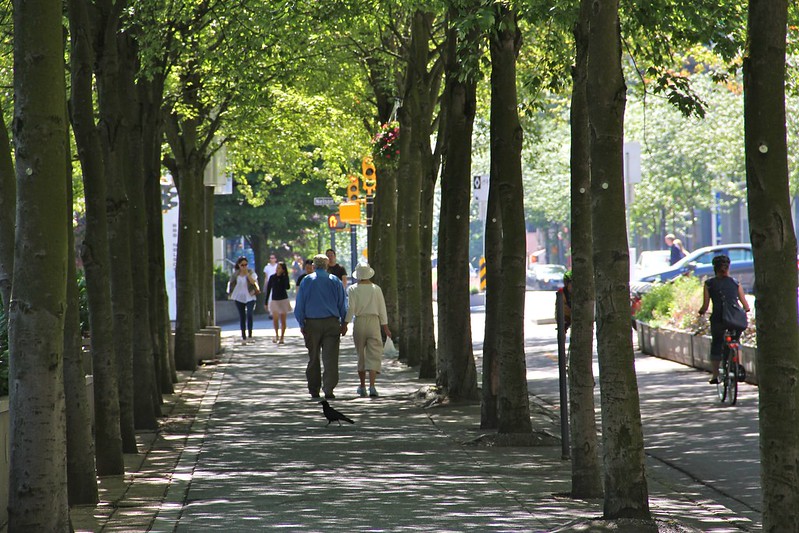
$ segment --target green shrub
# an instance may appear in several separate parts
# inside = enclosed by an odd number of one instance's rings
[[[218,300],[227,300],[227,288],[230,278],[230,274],[221,266],[214,266],[214,277],[215,299]]]
[[[641,299],[641,309],[636,313],[635,318],[643,322],[649,323],[653,325],[661,325],[663,321],[663,317],[667,317],[674,299],[673,285],[668,283],[664,284],[653,284],[652,290],[648,293],[644,294]]]

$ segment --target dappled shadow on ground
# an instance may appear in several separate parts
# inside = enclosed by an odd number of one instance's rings
[[[436,424],[457,425],[473,439],[475,425],[479,424],[479,405],[421,410],[410,399],[418,384],[404,367],[388,362],[377,383],[382,396],[376,399],[355,397],[355,357],[346,341],[341,360],[341,381],[331,405],[353,419],[355,424],[327,424],[320,405],[308,396],[304,373],[306,356],[298,338],[266,354],[257,346],[243,347],[227,369],[177,531],[256,529],[270,528],[341,531],[346,530],[546,530],[546,523],[569,521],[576,515],[590,516],[587,503],[551,496],[568,488],[558,448],[517,448],[487,449],[465,448],[458,437],[445,432]]]

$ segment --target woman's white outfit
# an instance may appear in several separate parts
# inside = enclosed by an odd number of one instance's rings
[[[345,321],[350,323],[355,316],[353,336],[358,358],[357,371],[373,371],[380,372],[382,363],[383,344],[381,334],[381,326],[388,323],[385,301],[381,288],[377,285],[369,283],[359,283],[347,288],[348,302],[348,309]]]

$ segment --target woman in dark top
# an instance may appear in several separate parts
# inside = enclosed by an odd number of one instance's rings
[[[723,300],[735,301],[737,298],[741,302],[743,309],[748,313],[750,309],[742,287],[735,279],[729,276],[730,259],[725,255],[720,255],[713,258],[712,262],[716,276],[705,281],[703,303],[699,311],[700,316],[707,311],[711,299],[713,303],[713,310],[710,317],[711,333],[712,338],[710,356],[713,369],[713,373],[709,383],[714,384],[718,383],[719,367],[723,352],[725,327],[722,321]],[[734,331],[736,339],[740,336],[741,331]]]
[[[284,337],[286,326],[287,315],[291,310],[290,304],[287,292],[290,284],[287,266],[284,262],[278,262],[276,269],[276,273],[269,277],[266,288],[266,299],[268,302],[271,294],[271,300],[269,304],[269,309],[272,315],[275,332],[274,343],[284,344]],[[278,330],[280,324],[280,334],[278,337]]]

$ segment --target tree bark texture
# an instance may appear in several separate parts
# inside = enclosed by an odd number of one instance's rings
[[[120,93],[128,95],[129,103],[123,109],[123,120],[128,133],[128,144],[125,153],[127,176],[126,190],[129,203],[129,241],[135,253],[136,272],[131,278],[133,312],[130,319],[132,338],[133,398],[134,402],[133,415],[135,429],[157,429],[161,400],[156,378],[156,364],[150,318],[150,301],[148,227],[146,204],[142,128],[140,110],[142,106],[136,86],[135,76],[138,70],[138,47],[129,34],[118,36],[120,64]]]
[[[591,183],[594,260],[597,306],[597,345],[599,357],[604,464],[604,517],[608,519],[623,518],[649,519],[648,493],[644,470],[644,454],[637,383],[633,362],[633,351],[630,329],[629,282],[629,257],[625,214],[623,170],[623,122],[626,90],[621,68],[621,54],[617,0],[593,1],[590,28],[587,87],[591,142]]]
[[[373,237],[369,249],[369,261],[375,272],[375,281],[381,288],[384,294],[390,329],[393,335],[398,335],[400,331],[398,302],[397,277],[398,266],[397,255],[397,170],[393,168],[382,168],[376,165],[376,173],[378,177],[378,183],[374,200],[374,214],[372,232]]]
[[[594,306],[595,308],[590,182],[590,138],[586,90],[586,77],[591,0],[581,0],[579,18],[574,28],[576,48],[576,60],[572,72],[573,84],[571,110],[571,222],[573,284],[571,310],[571,333],[569,351],[569,406],[571,439],[572,483],[571,497],[576,498],[597,498],[602,496],[602,481],[598,455],[598,441],[594,397],[595,382],[593,372]]]
[[[4,118],[0,111],[0,302],[3,306],[5,315],[7,317],[11,293],[14,252],[14,241],[16,198],[16,186],[10,141]]]
[[[109,271],[110,261],[105,205],[106,199],[106,187],[101,143],[94,119],[92,83],[92,66],[94,59],[91,28],[85,0],[71,0],[68,4],[72,50],[71,57],[71,118],[82,171],[86,209],[86,226],[84,240],[80,247],[80,253],[86,277],[94,387],[95,429],[95,445],[98,476],[124,474],[124,466],[120,425],[119,396],[114,349]]]
[[[498,185],[498,179],[492,166],[484,234],[484,250],[486,269],[486,305],[482,368],[481,429],[496,429],[498,425],[499,356],[500,334],[500,325],[503,316],[501,302],[502,258],[502,218]]]
[[[368,252],[369,262],[375,271],[374,281],[380,286],[384,294],[390,329],[395,336],[400,333],[398,320],[397,263],[397,168],[381,164],[375,160],[377,183],[377,187],[373,201],[373,214],[372,225],[368,233]],[[374,92],[377,105],[378,122],[383,124],[390,122],[394,101],[393,93],[388,89],[391,85],[384,77],[382,64],[375,58],[366,58],[371,87]],[[388,49],[393,49],[393,41],[387,40],[383,46]]]
[[[13,7],[14,46],[14,130],[17,185],[13,299],[9,311],[10,464],[8,532],[46,531],[53,532],[70,531],[67,493],[66,438],[63,362],[66,297],[68,215],[66,188],[67,135],[62,20],[62,3],[51,0],[14,0]]]
[[[119,392],[121,433],[124,453],[137,453],[134,416],[133,339],[132,327],[133,301],[130,231],[130,204],[127,192],[128,183],[131,178],[128,164],[129,133],[125,118],[122,98],[121,69],[118,45],[119,13],[108,6],[100,12],[99,28],[101,37],[98,41],[96,74],[100,137],[103,149],[106,186],[106,210],[109,243],[112,314]]]
[[[446,81],[444,101],[447,109],[444,140],[445,144],[441,182],[441,198],[438,257],[438,383],[454,401],[478,400],[477,375],[472,343],[469,295],[469,271],[464,267],[469,261],[469,229],[471,190],[471,168],[472,132],[476,109],[476,77],[467,73],[462,82],[463,67],[458,54],[457,30],[452,22],[460,13],[450,7],[450,24],[447,37]],[[479,33],[472,31],[463,46],[475,54]]]
[[[495,25],[490,43],[491,65],[491,174],[497,178],[502,212],[502,277],[500,283],[500,291],[503,308],[503,317],[500,324],[498,361],[499,379],[498,402],[498,432],[503,433],[529,433],[531,429],[524,346],[524,309],[526,286],[526,227],[524,218],[521,155],[523,135],[517,111],[516,72],[516,59],[521,43],[521,36],[514,11],[504,5],[497,5]]]
[[[432,14],[416,10],[412,18],[411,41],[408,55],[403,104],[399,112],[401,128],[401,161],[398,188],[398,230],[401,262],[398,266],[404,273],[399,279],[400,312],[402,316],[400,338],[400,355],[407,364],[414,366],[420,364],[425,346],[422,331],[422,281],[420,269],[422,249],[421,240],[420,213],[422,208],[421,198],[425,151],[429,154],[431,109],[429,98],[429,85],[427,67]]]
[[[784,0],[771,1],[751,0],[749,4],[748,31],[749,50],[744,62],[744,105],[746,169],[750,234],[755,264],[756,285],[758,289],[757,307],[758,343],[757,358],[758,372],[762,374],[759,387],[759,409],[763,499],[763,532],[799,531],[799,396],[799,340],[795,297],[797,288],[796,241],[792,220],[788,179],[785,96],[787,4]]]
[[[86,373],[84,369],[80,326],[79,295],[77,283],[74,231],[72,225],[72,212],[68,209],[66,221],[68,242],[66,302],[64,333],[64,378],[66,429],[66,441],[68,500],[69,505],[85,504],[94,505],[99,501],[90,404],[86,384]],[[68,207],[73,205],[72,189],[71,154],[67,153],[65,163],[67,171],[64,186],[66,191]]]

